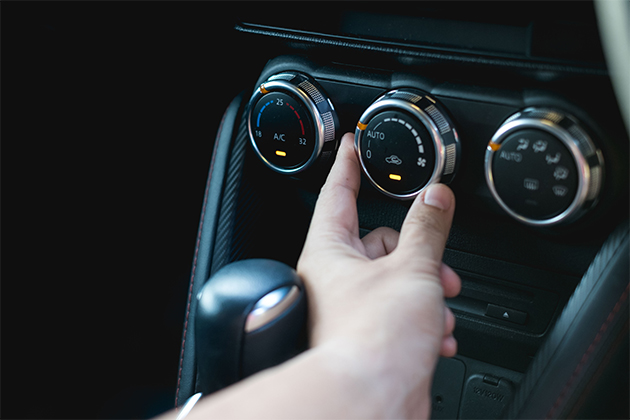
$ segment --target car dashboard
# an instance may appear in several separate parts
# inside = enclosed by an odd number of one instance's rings
[[[319,191],[332,164],[339,139],[344,132],[355,133],[355,148],[362,164],[363,178],[357,202],[361,235],[384,225],[399,231],[412,199],[431,182],[447,182],[456,194],[457,209],[443,259],[462,277],[462,293],[446,301],[457,317],[458,356],[440,360],[432,388],[432,418],[491,418],[538,415],[537,410],[513,401],[538,393],[521,384],[533,374],[537,352],[558,334],[553,329],[574,292],[615,229],[627,230],[628,138],[606,68],[590,3],[567,9],[559,4],[543,5],[458,3],[385,6],[364,4],[359,11],[345,5],[333,13],[328,7],[309,7],[308,13],[284,14],[264,8],[239,13],[235,34],[256,46],[264,66],[226,110],[224,126],[217,138],[214,165],[222,159],[218,184],[223,184],[220,200],[206,195],[216,212],[209,231],[214,243],[199,252],[209,256],[201,275],[193,279],[191,292],[222,266],[241,259],[270,258],[295,267]],[[568,416],[576,400],[553,404],[549,416]],[[188,377],[183,396],[192,394],[195,383]],[[188,345],[183,352],[182,370],[191,359]]]
[[[29,359],[14,376],[16,398],[5,398],[5,417],[150,417],[183,403],[201,389],[196,330],[197,297],[212,276],[230,263],[250,259],[272,259],[296,267],[319,193],[334,160],[343,134],[352,133],[363,176],[357,206],[361,236],[385,225],[399,231],[412,201],[431,183],[447,183],[456,196],[456,211],[443,259],[462,278],[462,293],[445,301],[456,317],[457,356],[439,359],[431,392],[431,418],[628,418],[628,313],[629,119],[615,75],[626,79],[630,71],[615,71],[602,30],[607,29],[627,41],[610,20],[602,21],[601,3],[629,5],[623,2],[422,2],[208,4],[179,6],[181,15],[156,5],[152,12],[99,8],[91,12],[82,6],[25,8],[4,39],[17,45],[18,86],[24,141],[19,177],[26,183],[20,201],[29,217],[20,238],[39,238],[16,267],[31,267],[36,253],[38,287],[20,283],[20,296],[30,296],[34,316],[20,324],[15,356]],[[31,404],[32,378],[38,378],[42,404]],[[75,400],[75,413],[68,414],[68,399]],[[74,327],[79,317],[88,327]],[[71,245],[59,247],[61,236]],[[87,297],[75,299],[77,289]]]

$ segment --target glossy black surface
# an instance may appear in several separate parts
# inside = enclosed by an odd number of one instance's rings
[[[276,365],[288,359],[304,349],[306,342],[306,301],[304,287],[295,270],[285,264],[276,261],[261,259],[249,259],[226,265],[207,281],[197,298],[195,333],[196,337],[196,352],[200,355],[197,364],[199,375],[198,390],[206,395],[219,390],[259,371]],[[273,291],[286,286],[298,288],[298,296],[292,304],[261,328],[250,332],[246,331],[246,323],[257,302]]]

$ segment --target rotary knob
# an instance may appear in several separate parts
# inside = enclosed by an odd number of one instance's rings
[[[430,184],[439,182],[448,183],[453,179],[459,163],[460,145],[456,131],[446,111],[436,100],[419,90],[408,88],[403,88],[386,93],[369,106],[360,118],[355,133],[355,147],[364,173],[373,186],[387,196],[402,200],[413,199]]]
[[[282,174],[296,174],[306,169],[313,164],[323,151],[327,149],[334,150],[338,121],[333,105],[323,90],[311,77],[295,72],[285,72],[270,77],[255,90],[249,102],[248,127],[250,141],[257,156],[271,169]]]
[[[498,203],[509,215],[523,223],[533,226],[549,226],[572,221],[578,218],[596,202],[602,185],[604,164],[601,151],[596,148],[590,137],[574,117],[554,109],[531,107],[515,114],[506,120],[492,138],[487,148],[485,160],[485,174],[490,191]]]

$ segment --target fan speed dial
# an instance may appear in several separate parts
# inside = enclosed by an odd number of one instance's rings
[[[386,196],[402,200],[411,200],[430,184],[439,182],[448,183],[454,178],[459,161],[460,145],[454,126],[443,107],[435,100],[422,91],[404,88],[388,92],[370,105],[360,118],[355,131],[355,148],[359,157],[363,171],[371,183]]]

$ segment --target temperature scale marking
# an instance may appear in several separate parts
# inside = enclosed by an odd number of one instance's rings
[[[424,148],[422,144],[422,141],[417,131],[407,122],[402,119],[396,118],[386,118],[376,126],[374,130],[379,127],[382,123],[393,122],[398,122],[404,126],[410,131],[417,143],[418,147],[419,153],[424,153]]]
[[[296,110],[288,103],[286,104],[293,110],[299,121],[301,126],[302,135],[306,134],[305,133],[304,127],[301,118]]]
[[[262,113],[266,107],[272,103],[273,103],[273,101],[269,101],[263,106],[259,112],[257,119],[257,126],[259,129],[260,125],[260,120]]]
[[[297,117],[301,127],[302,135],[305,135],[305,131],[303,123],[301,118],[296,110],[287,102],[286,105],[288,105],[293,112],[294,112]],[[268,102],[261,108],[257,117],[257,128],[261,127],[260,126],[260,122],[261,116],[263,112],[267,106],[273,103],[273,100]]]

